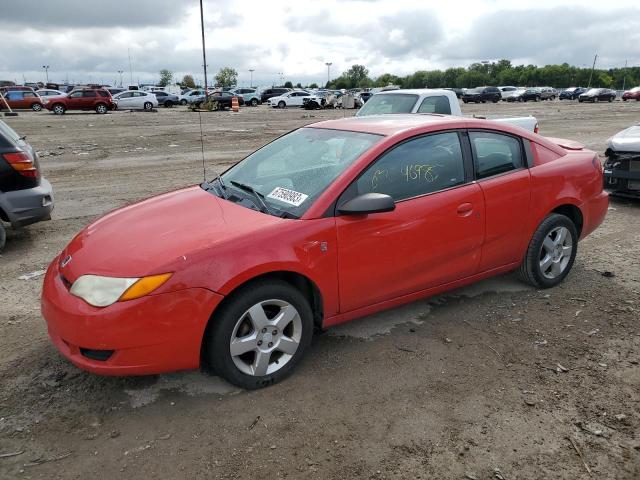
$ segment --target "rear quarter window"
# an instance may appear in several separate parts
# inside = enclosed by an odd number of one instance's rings
[[[418,113],[430,113],[445,114],[450,115],[451,111],[449,99],[445,96],[434,96],[432,97],[428,97],[423,100],[418,110]]]
[[[468,133],[471,142],[475,165],[476,175],[476,179],[481,179],[515,170],[523,167],[523,160],[522,147],[520,139],[507,135],[490,132],[473,131]]]
[[[105,91],[98,91],[99,96],[104,97],[108,97],[110,96],[109,92]]]

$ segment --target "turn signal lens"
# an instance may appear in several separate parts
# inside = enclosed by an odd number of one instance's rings
[[[13,169],[23,176],[31,178],[38,178],[39,173],[30,154],[26,152],[17,152],[15,153],[6,153],[1,156],[10,164]]]
[[[124,292],[117,301],[124,301],[136,299],[146,295],[152,292],[164,284],[172,276],[172,272],[164,274],[149,276],[141,278]]]

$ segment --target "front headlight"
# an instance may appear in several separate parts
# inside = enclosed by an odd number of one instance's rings
[[[118,301],[125,301],[139,298],[152,292],[158,288],[163,284],[171,277],[171,273],[144,277],[124,278],[108,277],[93,275],[82,275],[74,282],[70,290],[70,293],[82,299],[91,305],[97,307],[106,307]]]

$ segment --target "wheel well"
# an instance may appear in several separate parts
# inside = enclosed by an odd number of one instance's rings
[[[565,204],[558,207],[553,210],[552,213],[556,213],[564,215],[572,220],[578,232],[578,236],[580,237],[583,226],[583,217],[582,213],[579,208],[574,205],[569,204]]]
[[[230,292],[225,298],[230,298],[239,289],[256,281],[261,281],[271,279],[275,279],[286,282],[301,292],[309,302],[313,313],[314,326],[321,329],[323,317],[323,302],[321,292],[315,283],[307,277],[298,273],[290,271],[276,271],[263,274],[253,278],[239,285]],[[217,308],[224,303],[224,300]]]
[[[0,220],[4,221],[8,223],[9,223],[9,219],[7,214],[6,214],[2,208],[0,208]]]

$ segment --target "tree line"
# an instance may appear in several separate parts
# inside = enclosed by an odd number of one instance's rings
[[[504,59],[496,62],[473,63],[466,68],[462,67],[449,68],[445,70],[422,70],[406,76],[398,76],[386,73],[376,78],[370,78],[368,69],[362,65],[354,65],[338,77],[328,82],[325,87],[333,89],[342,89],[376,87],[383,87],[389,85],[397,85],[403,88],[438,88],[442,87],[471,88],[488,85],[543,86],[550,86],[558,88],[565,88],[573,86],[587,86],[598,87],[620,89],[624,87],[628,89],[640,85],[640,67],[605,69],[595,69],[572,66],[566,63],[539,67],[535,65],[512,65],[511,61]]]

